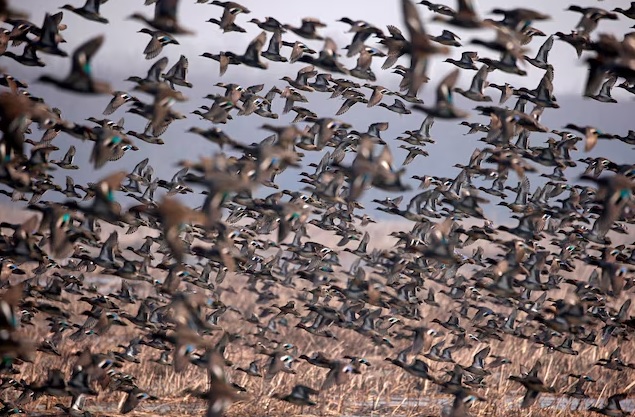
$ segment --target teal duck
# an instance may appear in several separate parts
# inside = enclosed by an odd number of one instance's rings
[[[162,52],[164,46],[171,44],[179,45],[179,42],[172,36],[169,33],[161,31],[148,29],[149,28],[144,28],[140,30],[139,29],[139,33],[146,33],[152,37],[143,52],[147,60],[155,58]]]
[[[177,11],[178,13],[179,0],[156,0],[155,5],[154,17],[150,19],[139,13],[135,13],[130,16],[130,19],[138,20],[143,22],[157,30],[172,34],[194,35],[194,32],[181,26],[178,20]]]
[[[44,53],[49,54],[65,57],[69,55],[66,52],[62,50],[58,46],[61,40],[59,36],[59,29],[61,20],[63,16],[62,11],[53,15],[46,13],[44,19],[40,33],[37,40],[31,43],[36,49]]]
[[[303,18],[301,22],[302,23],[300,27],[294,27],[287,24],[283,25],[284,29],[290,30],[297,35],[306,39],[315,40],[325,40],[322,36],[317,33],[317,29],[325,27],[327,25],[315,18]]]
[[[436,107],[428,107],[418,104],[413,107],[415,110],[422,111],[435,118],[451,119],[464,118],[469,114],[455,107],[453,103],[453,89],[459,75],[459,70],[456,69],[445,76],[437,88],[437,92]]]
[[[84,6],[77,8],[71,5],[67,4],[61,7],[61,9],[68,10],[77,14],[85,19],[101,23],[107,24],[108,20],[100,14],[99,10],[102,3],[105,3],[105,1],[99,0],[86,0]]]
[[[73,53],[71,70],[68,76],[62,79],[53,77],[46,75],[40,77],[39,81],[55,85],[60,88],[76,92],[87,94],[103,94],[111,92],[111,87],[107,82],[96,80],[92,77],[92,72],[91,61],[96,52],[101,48],[105,38],[102,35],[89,40],[78,47]]]
[[[290,394],[282,394],[274,393],[272,397],[280,400],[286,402],[299,406],[314,406],[318,404],[310,399],[311,396],[320,394],[318,393],[320,392],[304,385],[295,385],[292,390]]]

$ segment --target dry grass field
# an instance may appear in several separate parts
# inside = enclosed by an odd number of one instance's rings
[[[434,344],[445,339],[447,347],[456,337],[432,323],[435,318],[445,322],[457,306],[440,292],[443,288],[430,280],[429,286],[437,290],[438,308],[421,303],[420,322],[404,319],[383,331],[383,335],[394,347],[370,343],[369,338],[355,331],[332,327],[337,339],[318,337],[295,327],[300,319],[288,315],[267,333],[270,340],[294,345],[290,350],[296,359],[292,365],[293,373],[279,373],[270,381],[249,376],[235,369],[255,361],[265,368],[268,357],[258,353],[258,328],[243,318],[269,307],[273,302],[257,303],[258,295],[249,291],[245,276],[234,274],[224,279],[221,298],[214,301],[229,309],[219,319],[217,328],[206,338],[216,343],[225,333],[239,334],[241,338],[229,344],[226,351],[228,379],[247,390],[227,411],[228,416],[255,415],[259,416],[314,415],[412,416],[437,415],[452,402],[452,396],[441,393],[438,387],[429,381],[414,377],[387,361],[411,343],[403,326],[429,325],[440,333],[426,336],[423,354]],[[575,343],[579,351],[574,355],[538,345],[535,341],[505,336],[502,341],[488,341],[492,354],[509,359],[510,363],[493,369],[476,392],[488,401],[475,401],[469,413],[476,416],[560,416],[587,415],[586,407],[601,404],[610,395],[635,384],[635,373],[632,368],[621,371],[609,370],[595,365],[599,359],[608,357],[618,345],[614,337],[605,347]],[[205,390],[207,386],[206,372],[192,364],[178,374],[173,367],[155,363],[160,351],[142,345],[139,363],[122,362],[116,372],[133,376],[136,384],[159,400],[142,402],[132,415],[161,415],[168,414],[199,415],[205,412],[205,402],[187,394],[191,390]],[[89,335],[84,341],[74,342],[65,337],[59,346],[60,356],[37,352],[33,362],[19,365],[19,377],[31,383],[44,382],[47,369],[59,368],[68,376],[78,353],[88,349],[95,352],[118,351],[140,332],[129,321],[126,326],[114,326],[101,336]],[[299,407],[274,399],[273,393],[287,393],[296,383],[319,389],[328,371],[296,358],[301,354],[322,352],[331,358],[342,358],[346,355],[364,357],[371,366],[362,366],[361,374],[348,376],[343,384],[320,392],[316,407]],[[554,387],[556,394],[545,394],[529,411],[518,408],[525,390],[507,378],[525,371],[538,359],[543,365],[541,376],[546,385]],[[112,415],[125,394],[105,388],[97,397],[88,397],[85,407],[95,415]],[[469,366],[473,355],[486,345],[473,336],[479,330],[467,319],[460,319],[466,330],[468,347],[451,355],[456,363]],[[89,304],[79,301],[79,296],[66,293],[67,303],[50,301],[70,314],[68,322],[81,324]],[[304,316],[305,286],[297,279],[293,288],[278,287],[278,306],[293,299]],[[85,286],[94,283],[96,292],[105,295],[115,292],[121,284],[121,278],[87,274]],[[585,389],[590,398],[582,403],[565,395],[578,380],[567,375],[581,373],[589,375],[598,382],[586,384]],[[48,322],[38,317],[20,330],[20,334],[37,343],[49,335]],[[49,415],[61,399],[44,396],[27,405],[26,412]],[[434,362],[423,358],[430,365],[432,374],[443,381],[454,364]],[[626,338],[621,341],[623,362],[635,364],[635,350],[631,341]],[[140,298],[157,293],[150,283],[130,281],[135,292]],[[125,312],[135,316],[140,302],[121,305],[120,316]],[[530,325],[522,311],[516,320],[519,329]],[[163,281],[166,273],[155,268],[152,279]],[[550,297],[564,296],[568,291],[565,283],[559,293],[551,292]],[[624,300],[624,296],[607,307],[615,311]],[[15,400],[19,393],[9,394],[5,391],[5,400]],[[198,291],[194,285],[183,284],[184,291]],[[380,317],[387,319],[391,312],[384,308]],[[332,300],[331,307],[343,307],[340,301]],[[562,339],[557,335],[552,341],[556,347]],[[40,278],[40,285],[46,286],[49,278]],[[628,410],[631,405],[626,401],[623,405]],[[382,278],[371,274],[371,280]],[[499,307],[504,313],[510,309]],[[341,280],[347,279],[342,271]],[[482,295],[474,295],[476,301]]]

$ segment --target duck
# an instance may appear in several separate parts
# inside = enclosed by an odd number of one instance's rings
[[[459,76],[459,70],[455,69],[446,75],[437,88],[437,92],[436,107],[429,107],[417,104],[413,108],[413,109],[424,112],[435,118],[452,119],[462,118],[466,117],[468,113],[455,107],[453,104],[453,98],[452,93],[455,84]]]
[[[416,95],[426,76],[427,59],[430,55],[439,54],[446,54],[449,49],[445,46],[436,46],[431,43],[424,28],[419,14],[411,0],[402,0],[401,3],[403,17],[410,36],[410,48],[409,52],[411,57],[410,70],[410,85],[408,91],[411,95]]]
[[[84,6],[77,8],[71,5],[67,4],[59,8],[71,11],[88,20],[97,22],[105,24],[109,23],[108,19],[100,15],[99,11],[102,1],[100,0],[86,0]]]
[[[44,75],[39,78],[40,82],[51,84],[63,89],[85,94],[111,94],[112,90],[109,83],[93,79],[92,74],[91,61],[93,57],[101,47],[105,38],[104,36],[97,36],[80,45],[74,52],[72,58],[72,66],[69,74],[65,79],[55,78],[48,75]]]
[[[488,96],[484,95],[483,90],[487,83],[486,79],[488,72],[490,72],[488,65],[483,65],[477,72],[474,77],[470,86],[470,90],[465,90],[458,88],[454,88],[454,91],[473,101],[487,102],[491,102],[492,98]]]
[[[467,52],[462,52],[460,60],[455,60],[451,58],[447,58],[444,62],[450,63],[459,67],[459,68],[473,70],[478,70],[478,67],[473,62],[478,59],[478,54],[475,52],[469,51]]]
[[[148,29],[149,28],[143,28],[137,32],[140,33],[145,33],[151,36],[151,40],[149,42],[146,46],[143,52],[147,60],[153,59],[157,57],[162,51],[164,46],[171,44],[179,45],[179,42],[172,36],[169,33],[161,31]]]
[[[157,0],[155,3],[154,15],[151,20],[142,14],[138,13],[134,13],[130,15],[129,19],[141,21],[150,26],[156,30],[175,35],[194,35],[195,33],[191,30],[180,25],[177,14],[179,4],[179,0]]]
[[[288,24],[283,25],[284,28],[291,31],[297,35],[303,38],[311,40],[325,40],[322,36],[318,34],[317,29],[326,27],[326,24],[317,19],[313,18],[306,17],[301,20],[301,27],[295,27]]]

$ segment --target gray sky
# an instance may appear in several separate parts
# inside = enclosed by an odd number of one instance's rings
[[[218,76],[218,63],[198,56],[204,52],[231,51],[242,54],[248,43],[261,30],[247,20],[272,16],[284,23],[299,25],[302,17],[316,17],[329,25],[321,33],[334,39],[341,48],[352,40],[348,25],[335,21],[345,16],[354,20],[363,19],[383,29],[390,23],[403,28],[400,5],[398,0],[294,1],[272,0],[264,1],[244,0],[240,3],[251,9],[251,14],[238,16],[236,23],[248,30],[247,34],[235,33],[224,34],[217,26],[205,21],[212,17],[221,18],[222,8],[208,4],[195,4],[195,0],[181,0],[180,11],[181,24],[196,31],[196,36],[177,36],[180,45],[168,45],[161,55],[170,58],[170,67],[182,53],[190,59],[189,79],[194,85],[194,89],[181,89],[191,100],[176,105],[176,109],[189,115],[186,120],[174,123],[162,137],[168,143],[164,146],[150,145],[137,141],[140,151],[130,152],[119,161],[109,163],[98,171],[86,168],[72,175],[80,182],[92,181],[118,169],[130,169],[148,155],[159,177],[168,179],[177,169],[174,164],[181,159],[193,159],[219,151],[218,147],[195,135],[184,132],[191,126],[212,127],[189,112],[206,103],[202,96],[223,91],[213,85],[218,82],[236,82],[244,86],[265,83],[265,92],[274,85],[282,88],[287,84],[278,79],[286,74],[292,76],[306,64],[275,63],[268,61],[268,71],[232,65],[223,77]],[[111,82],[114,88],[129,91],[134,85],[123,80],[131,75],[143,76],[154,60],[146,61],[142,52],[150,37],[137,32],[144,24],[125,18],[136,11],[152,16],[153,7],[143,7],[143,0],[111,0],[102,6],[101,13],[112,22],[106,25],[88,21],[66,10],[63,21],[69,28],[62,33],[68,42],[62,46],[70,54],[77,45],[96,35],[105,34],[107,39],[93,62],[94,77]],[[625,135],[628,129],[635,128],[631,118],[635,111],[633,96],[618,88],[612,91],[619,104],[605,104],[581,97],[587,70],[570,45],[556,40],[549,58],[555,69],[555,93],[562,108],[545,110],[542,120],[549,128],[559,129],[568,123],[598,126],[602,131]],[[34,81],[43,73],[65,74],[70,69],[70,60],[40,53],[47,68],[25,68],[6,58],[0,61],[8,73],[29,83],[31,93],[45,98],[50,105],[62,108],[64,118],[78,122],[90,116],[101,118],[101,113],[110,100],[109,96],[86,97],[61,91]],[[459,172],[454,163],[466,163],[475,147],[485,147],[478,139],[479,135],[463,136],[466,129],[455,122],[437,121],[432,130],[437,143],[428,147],[429,158],[417,158],[407,169],[407,176],[429,174],[454,177]],[[417,129],[424,116],[421,112],[401,117],[378,106],[370,109],[358,104],[340,118],[363,132],[371,122],[388,121],[391,129],[381,135],[390,145],[397,163],[401,163],[406,154],[394,140],[405,129]],[[552,15],[551,21],[537,22],[533,25],[548,34],[559,30],[568,33],[578,21],[580,14],[565,11],[568,2],[534,1],[477,1],[479,12],[485,17],[496,17],[486,13],[495,7],[531,7]],[[272,107],[281,115],[279,120],[237,116],[226,125],[218,125],[231,136],[243,142],[258,142],[269,134],[258,127],[265,123],[287,125],[295,115],[282,115],[283,100],[277,98]],[[45,11],[54,12],[67,1],[81,7],[83,0],[30,0],[13,3],[28,11],[33,22],[41,24]],[[619,163],[633,163],[635,154],[632,148],[618,141],[601,141],[590,156],[606,156]],[[528,77],[519,77],[495,71],[487,77],[490,82],[510,82],[516,87],[535,88],[544,72],[527,64]],[[328,94],[308,93],[310,103],[302,103],[322,117],[333,116],[342,103],[339,99],[328,99]],[[432,103],[437,81],[453,67],[440,57],[433,60],[429,72],[432,81],[421,90],[420,97]],[[457,59],[466,48],[478,51],[481,56],[497,58],[495,53],[467,45],[472,38],[492,39],[494,35],[486,30],[470,31],[455,29],[465,46],[452,51],[451,56]],[[54,142],[61,150],[52,157],[57,160],[72,143],[78,148],[77,163],[87,168],[92,144],[83,144],[72,138],[60,136]],[[635,22],[620,15],[619,21],[602,20],[596,33],[609,32],[621,38]],[[399,76],[380,69],[382,58],[373,61],[373,69],[378,77],[377,83],[398,91]],[[125,112],[125,106],[109,117],[115,120],[125,116],[127,130],[142,130],[146,122],[137,116]],[[440,34],[443,26],[431,21],[432,13],[422,6],[418,6],[429,34]],[[577,0],[577,4],[610,8],[629,5],[628,1],[597,2]],[[281,177],[281,185],[298,190],[297,171],[290,171]],[[458,86],[468,89],[473,72],[462,71]],[[548,134],[531,134],[531,146],[541,146],[548,138]],[[473,109],[476,104],[457,95],[457,105],[467,110]],[[528,55],[534,55],[545,38],[534,38]],[[363,199],[382,198],[386,193],[374,189]],[[473,112],[469,120],[487,123],[487,119]],[[302,40],[318,51],[323,42]],[[69,171],[58,170],[55,175],[61,183]],[[322,155],[307,154],[305,163],[318,160]],[[349,69],[355,65],[355,59],[341,59]],[[293,41],[299,38],[289,31],[282,39]],[[488,93],[497,101],[499,91],[488,89]],[[581,150],[574,154],[575,159],[586,157]],[[508,185],[515,185],[516,179],[512,173]],[[532,189],[541,182],[537,177],[532,182]],[[408,64],[408,57],[401,57],[400,63]],[[384,102],[392,104],[392,97],[385,97]],[[282,53],[289,55],[290,49],[284,48]],[[40,132],[35,132],[34,139],[39,139]],[[444,1],[447,5],[455,6],[454,2]],[[367,44],[377,47],[371,39]],[[513,99],[506,104],[513,106]]]
[[[383,29],[389,23],[404,29],[398,0],[351,0],[341,1],[327,0],[318,2],[279,0],[245,0],[240,3],[251,9],[251,14],[238,16],[236,23],[248,30],[247,34],[233,32],[225,34],[215,25],[205,22],[212,17],[219,18],[222,12],[220,7],[209,4],[196,4],[194,0],[181,0],[180,15],[184,25],[196,31],[196,36],[179,36],[180,46],[170,45],[161,56],[167,56],[174,62],[182,52],[192,60],[191,77],[208,74],[217,78],[218,64],[203,58],[193,58],[205,51],[216,53],[221,50],[243,52],[251,38],[261,32],[257,26],[246,22],[254,17],[261,20],[266,16],[272,16],[284,23],[299,25],[301,17],[316,17],[329,25],[319,33],[331,37],[343,48],[353,36],[347,32],[349,25],[336,21],[344,16],[367,21]],[[70,12],[65,12],[64,22],[70,26],[63,34],[67,40],[69,51],[86,39],[97,34],[107,34],[107,40],[95,60],[96,72],[108,74],[129,73],[129,69],[144,68],[142,52],[148,40],[148,35],[135,33],[144,26],[140,22],[125,19],[136,10],[151,17],[153,7],[144,7],[142,0],[110,0],[102,6],[102,14],[111,20],[110,26],[88,21]],[[567,33],[572,30],[580,17],[579,13],[565,11],[568,2],[537,1],[529,4],[524,0],[490,1],[475,2],[484,17],[497,17],[486,13],[495,8],[532,7],[553,16],[549,21],[537,22],[533,25],[548,34],[560,31]],[[564,42],[556,42],[550,54],[550,60],[557,69],[566,68],[566,74],[556,71],[555,94],[579,92],[585,77],[585,68],[577,59],[574,49]],[[71,0],[30,0],[19,6],[29,12],[33,22],[40,24],[46,11],[55,12],[56,7]],[[495,72],[490,75],[490,81],[508,80],[516,86],[532,86],[540,80],[543,71],[530,67],[528,77],[521,77]],[[634,22],[620,15],[618,21],[602,20],[597,31],[612,33],[618,36],[627,32]],[[240,66],[231,68],[223,78],[247,77],[262,78],[259,70]],[[418,6],[429,34],[439,34],[445,26],[431,20],[433,14],[422,6]],[[303,63],[289,64],[270,63],[269,72],[276,76],[286,75],[302,67]],[[491,38],[491,32],[470,30],[453,29],[462,39],[465,46],[472,37]],[[591,0],[577,0],[576,5],[606,7],[628,6],[628,1],[599,2]],[[395,75],[383,74],[377,81],[395,86],[399,78]],[[63,63],[63,59],[50,56],[45,60],[55,68]],[[544,38],[535,38],[530,46],[532,53],[536,52]],[[468,47],[489,57],[493,54],[475,46]],[[321,49],[321,41],[304,41],[316,49]],[[432,73],[438,68],[446,68],[449,64],[436,65],[440,59],[433,61]],[[298,37],[289,31],[282,39],[294,41]],[[71,1],[76,6],[83,4],[83,0]],[[458,57],[460,53],[458,49],[451,56]],[[454,7],[454,1],[443,2]],[[354,65],[354,59],[343,60]]]

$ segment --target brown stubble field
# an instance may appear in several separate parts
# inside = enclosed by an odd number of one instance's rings
[[[280,334],[275,336],[278,340],[296,345],[299,352],[311,353],[315,351],[325,352],[329,357],[341,357],[348,353],[366,358],[372,365],[362,370],[362,374],[353,376],[345,384],[320,394],[317,407],[298,407],[270,398],[274,392],[287,392],[298,382],[318,389],[327,372],[300,360],[294,367],[296,374],[279,374],[270,382],[227,368],[229,379],[248,389],[244,401],[236,403],[228,409],[228,416],[251,415],[274,416],[305,414],[312,415],[438,415],[442,406],[441,398],[451,402],[451,396],[440,394],[438,389],[428,381],[421,380],[407,374],[384,359],[407,345],[408,341],[395,341],[395,349],[378,346],[370,346],[365,337],[350,331],[336,331],[339,341],[329,340],[293,329],[280,328]],[[536,405],[529,410],[517,409],[525,389],[507,379],[508,375],[521,373],[520,363],[529,364],[541,359],[544,371],[543,379],[546,384],[556,386],[559,393],[569,390],[576,380],[565,376],[584,369],[599,382],[588,386],[587,392],[591,397],[600,398],[622,390],[634,381],[633,370],[618,372],[592,366],[599,358],[607,357],[616,346],[614,341],[603,347],[586,347],[576,356],[552,352],[545,348],[536,348],[534,343],[527,341],[519,343],[506,341],[492,344],[492,352],[510,359],[512,363],[499,368],[486,379],[488,387],[479,390],[479,394],[488,399],[487,403],[476,402],[470,410],[474,416],[505,415],[543,415],[547,416],[586,415],[584,411],[559,410],[552,408],[541,409]],[[181,373],[176,373],[172,367],[154,363],[150,359],[158,357],[158,352],[144,346],[139,365],[126,363],[117,371],[134,374],[138,386],[161,399],[144,403],[130,414],[137,415],[151,414],[162,405],[167,405],[173,414],[199,415],[204,413],[205,402],[185,394],[186,389],[205,390],[207,377],[203,370],[192,365]],[[60,347],[61,357],[37,353],[34,363],[21,365],[21,377],[28,381],[42,380],[46,376],[41,370],[59,368],[68,375],[76,353],[85,349],[96,349],[106,343],[110,346],[127,343],[136,333],[127,328],[116,327],[109,331],[105,339],[95,346],[95,341],[90,339],[76,344],[65,339]],[[234,343],[228,347],[227,358],[236,365],[246,366],[256,358],[263,364],[266,357]],[[105,406],[111,412],[125,394],[106,390],[97,397],[87,399],[86,409]],[[46,324],[37,320],[34,327],[24,328],[24,334],[33,340],[41,340],[47,333]],[[222,326],[229,331],[239,331],[243,334],[253,333],[256,329],[236,328],[244,325],[244,321],[234,321],[226,315]],[[29,410],[51,409],[59,399],[44,397],[28,405]],[[474,348],[468,353],[453,356],[456,362],[467,366],[482,345],[473,341]],[[439,376],[452,367],[428,361],[434,374]],[[424,317],[445,319],[446,315],[432,308],[425,308]],[[624,360],[629,363],[635,362],[634,350],[622,348]],[[71,302],[69,309],[76,318],[81,308],[81,303]],[[253,301],[236,296],[235,300],[225,301],[238,306]],[[209,338],[220,338],[220,332]],[[571,398],[571,407],[578,401]],[[134,307],[125,309],[133,313]],[[433,342],[428,339],[426,348]],[[362,349],[350,348],[363,345]]]
[[[333,329],[339,340],[315,336],[294,327],[297,319],[289,316],[288,327],[278,327],[278,334],[269,336],[279,342],[295,344],[299,353],[323,352],[333,359],[349,354],[366,358],[372,366],[363,368],[362,374],[352,376],[342,385],[321,393],[316,407],[298,407],[273,399],[271,395],[277,392],[289,392],[293,385],[301,383],[318,389],[327,372],[298,359],[293,368],[296,374],[278,374],[270,383],[231,369],[237,366],[245,367],[254,359],[264,366],[268,357],[254,353],[254,348],[245,346],[256,342],[256,327],[247,323],[234,312],[230,311],[222,316],[220,326],[226,331],[240,334],[245,337],[227,347],[226,357],[235,365],[226,368],[230,380],[246,388],[245,398],[228,408],[228,416],[251,415],[274,416],[305,414],[324,415],[438,415],[443,405],[452,401],[451,396],[442,394],[432,383],[410,376],[401,369],[385,361],[409,344],[410,340],[392,340],[390,329],[387,334],[396,348],[372,345],[367,338],[351,330]],[[560,394],[571,388],[577,379],[567,378],[567,374],[585,372],[599,382],[587,385],[587,393],[593,398],[604,399],[609,395],[621,391],[635,381],[635,373],[629,369],[620,373],[593,365],[598,359],[607,357],[618,346],[614,339],[605,346],[583,346],[578,355],[569,355],[538,346],[534,342],[508,338],[501,342],[491,342],[492,353],[510,359],[512,363],[496,369],[486,379],[487,387],[477,391],[489,401],[483,403],[477,402],[471,408],[472,415],[585,415],[585,412],[550,408],[540,409],[536,404],[529,410],[520,410],[518,406],[525,391],[521,386],[508,380],[508,376],[529,370],[525,366],[539,360],[543,363],[543,380]],[[158,401],[142,403],[132,414],[142,415],[154,412],[164,405],[173,413],[198,415],[204,413],[205,402],[186,394],[186,390],[205,390],[208,380],[203,370],[192,365],[179,374],[172,367],[156,364],[150,360],[158,357],[158,351],[143,346],[139,364],[124,363],[118,371],[134,375],[138,386],[158,397]],[[75,343],[64,338],[60,347],[61,357],[37,353],[34,362],[20,365],[20,377],[28,381],[44,381],[46,369],[58,368],[68,375],[76,354],[86,349],[103,352],[102,347],[124,345],[138,333],[133,326],[123,327],[113,326],[106,335]],[[222,303],[242,311],[254,309],[255,295],[238,290],[238,294],[223,292]],[[96,410],[104,406],[110,413],[125,394],[106,390],[96,397],[88,399],[86,408]],[[423,323],[429,323],[434,319],[447,320],[450,303],[442,296],[438,296],[442,308],[435,308],[422,304],[421,315]],[[33,326],[26,326],[21,332],[32,341],[42,340],[48,334],[46,322],[36,318]],[[69,304],[63,306],[71,315],[71,321],[82,323],[81,312],[89,306],[71,295]],[[484,345],[472,339],[472,348],[452,356],[457,363],[468,366],[473,356]],[[44,397],[27,406],[29,410],[50,410],[59,399]],[[428,361],[433,374],[441,378],[453,365]],[[229,276],[223,286],[236,289],[244,288],[245,277]],[[631,341],[622,346],[623,359],[628,363],[635,363],[635,356]],[[445,338],[450,344],[453,337],[448,334],[442,337],[427,337],[424,352],[433,344]],[[294,290],[281,294],[280,304],[293,297]],[[139,293],[149,292],[150,284],[140,283]],[[119,285],[119,278],[112,278],[108,292]],[[222,329],[207,337],[213,340],[221,339]],[[121,308],[131,314],[136,314],[136,305]],[[563,406],[569,400],[574,408],[576,399],[561,399]],[[520,313],[518,325],[522,327],[524,313]]]
[[[420,304],[420,321],[402,319],[384,333],[395,348],[371,343],[368,337],[332,325],[337,340],[316,336],[295,327],[299,319],[288,314],[286,326],[277,325],[276,333],[268,332],[269,340],[295,345],[294,374],[280,373],[270,381],[249,376],[234,369],[239,366],[246,367],[255,359],[263,370],[269,357],[258,353],[257,327],[243,319],[269,306],[272,302],[257,304],[258,295],[247,291],[247,277],[240,274],[230,274],[223,283],[219,301],[230,309],[220,317],[219,328],[204,338],[216,342],[227,332],[243,336],[228,346],[225,355],[230,363],[226,368],[228,379],[246,389],[240,400],[228,408],[227,416],[342,415],[376,415],[403,416],[440,415],[452,402],[452,396],[443,393],[431,382],[412,376],[387,361],[411,343],[403,326],[425,325],[441,332],[437,336],[427,336],[422,354],[428,352],[432,345],[445,340],[448,347],[455,337],[432,322],[435,318],[443,322],[459,307],[440,292],[444,287],[430,280],[425,283],[436,291],[439,307]],[[631,387],[635,382],[635,370],[614,371],[593,365],[601,358],[607,358],[618,345],[614,337],[606,346],[581,345],[577,356],[538,346],[535,342],[506,336],[503,341],[488,341],[492,355],[508,358],[511,362],[495,369],[485,379],[486,386],[475,389],[487,402],[474,401],[469,414],[476,416],[575,416],[591,415],[585,409],[589,404],[602,405],[608,396]],[[205,413],[206,402],[190,395],[189,391],[204,391],[207,387],[207,376],[204,370],[193,365],[178,374],[172,367],[152,362],[159,357],[159,351],[143,345],[139,364],[125,362],[115,371],[134,376],[136,385],[160,399],[141,403],[130,415],[154,415],[163,414],[200,415]],[[33,363],[20,364],[18,378],[32,383],[45,382],[47,370],[57,368],[69,375],[78,353],[88,349],[94,352],[120,351],[140,331],[131,323],[124,327],[114,325],[102,336],[93,335],[78,343],[64,337],[59,347],[61,357],[36,352]],[[328,371],[296,358],[301,354],[310,355],[315,352],[322,352],[332,359],[351,355],[366,358],[372,366],[363,366],[361,375],[348,376],[345,383],[320,393],[315,407],[299,407],[272,398],[273,393],[288,393],[294,385],[301,384],[319,389]],[[525,372],[538,360],[543,364],[541,376],[546,385],[555,387],[556,395],[544,396],[544,409],[537,404],[523,411],[519,406],[525,391],[523,387],[507,378]],[[86,409],[98,416],[114,414],[125,393],[104,389],[97,397],[87,397]],[[296,279],[292,288],[278,286],[276,304],[281,305],[292,299],[302,315],[305,311],[307,281]],[[576,400],[563,396],[578,380],[567,376],[572,373],[589,375],[598,382],[585,385],[591,401],[582,405]],[[90,309],[90,305],[78,300],[79,296],[65,293],[68,303],[46,300],[70,313],[69,322],[81,324],[86,317],[80,313]],[[396,241],[385,238],[390,232],[404,227],[386,222],[369,227],[374,238],[368,248],[389,249]],[[69,400],[44,396],[28,404],[25,409],[36,414],[57,415],[55,404],[61,402],[68,406]],[[19,333],[37,344],[50,334],[47,321],[36,317],[30,325],[23,326]],[[86,274],[86,285],[95,282],[98,293],[106,295],[117,291],[121,284],[121,278],[110,276],[96,280],[98,273]],[[468,367],[475,353],[487,345],[467,336],[471,347],[452,354],[456,363]],[[436,362],[423,358],[437,379],[446,379],[454,364]],[[156,288],[148,282],[129,281],[139,298],[157,294]],[[139,246],[148,228],[133,235],[120,235],[120,247]],[[629,339],[620,342],[624,363],[635,363],[635,347]],[[310,225],[311,240],[334,246],[333,236]],[[562,282],[560,290],[549,292],[550,300],[571,295],[572,287]],[[578,261],[575,279],[585,280],[593,269]],[[626,292],[619,299],[609,298],[609,310],[615,313],[630,294]],[[345,285],[347,264],[355,258],[344,254],[339,282]],[[135,316],[139,302],[132,304],[121,304],[121,311]],[[461,318],[461,324],[470,336],[476,329],[467,319]],[[23,219],[29,213],[12,211],[7,217],[13,221]],[[152,278],[162,282],[167,272],[153,268]],[[491,244],[485,247],[485,256],[494,256],[499,250]],[[520,329],[527,324],[525,313],[520,312],[516,324]],[[197,287],[183,282],[180,288],[186,291],[201,291]],[[383,277],[370,272],[368,280],[380,283]],[[105,240],[112,228],[104,223],[102,230]],[[487,292],[474,290],[473,297],[488,297]],[[509,312],[509,307],[492,306],[495,311]],[[389,309],[382,309],[382,319],[391,317]],[[338,309],[342,304],[334,298],[330,305]],[[20,393],[16,392],[3,399],[15,400]],[[45,287],[49,278],[41,277],[39,283]],[[470,270],[467,264],[460,272],[468,275]],[[22,264],[26,271],[37,265]],[[551,342],[560,342],[565,338],[556,336]],[[474,248],[469,247],[463,250],[469,255]],[[24,278],[15,277],[10,282],[17,282]],[[97,248],[85,248],[96,253]],[[565,278],[572,277],[565,270]]]

